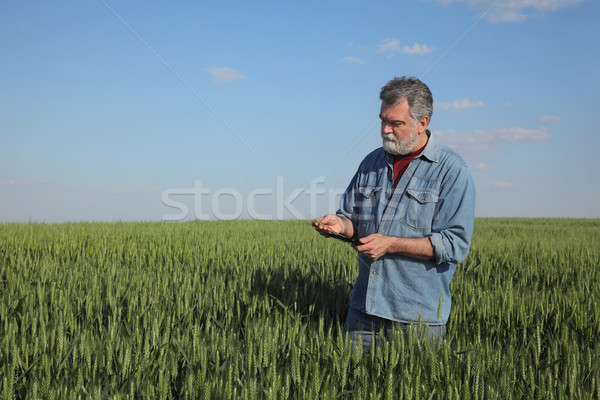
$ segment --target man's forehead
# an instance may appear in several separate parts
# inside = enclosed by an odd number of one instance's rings
[[[401,115],[410,117],[408,103],[405,99],[399,103],[395,104],[388,104],[382,102],[381,107],[381,114],[393,114],[399,116]]]

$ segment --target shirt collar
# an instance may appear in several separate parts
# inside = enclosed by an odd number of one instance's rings
[[[438,162],[438,154],[439,150],[437,137],[431,134],[430,130],[425,130],[429,138],[427,143],[424,149],[420,155],[424,157],[433,162]]]

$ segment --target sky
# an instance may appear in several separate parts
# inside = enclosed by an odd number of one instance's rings
[[[600,218],[599,129],[592,117],[600,110],[598,68],[600,61],[599,29],[600,2],[591,0],[463,0],[247,2],[77,0],[55,1],[2,1],[0,13],[0,222],[137,221],[178,221],[198,219],[308,219],[336,211],[339,199],[365,155],[381,145],[378,98],[381,87],[395,76],[415,76],[427,84],[434,95],[434,112],[428,128],[446,145],[458,152],[470,166],[477,190],[476,217],[551,217]]]

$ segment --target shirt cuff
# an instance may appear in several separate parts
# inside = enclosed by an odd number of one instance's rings
[[[343,216],[349,219],[351,219],[351,213],[349,213],[341,209],[338,209],[336,213],[336,215],[341,216]]]
[[[449,261],[449,256],[443,243],[442,236],[440,233],[431,233],[427,235],[429,238],[433,248],[436,262],[436,264],[441,264]]]

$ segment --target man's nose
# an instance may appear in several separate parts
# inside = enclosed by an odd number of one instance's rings
[[[382,133],[393,133],[393,130],[390,124],[385,122],[382,122],[381,125],[381,129]]]

